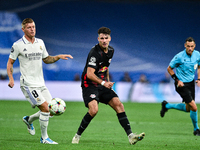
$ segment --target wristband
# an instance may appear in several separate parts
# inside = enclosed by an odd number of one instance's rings
[[[171,77],[176,81],[178,81],[179,80],[175,74],[171,75]]]
[[[105,81],[102,81],[101,83],[102,87],[105,83]]]

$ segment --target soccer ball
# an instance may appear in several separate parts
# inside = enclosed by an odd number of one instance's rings
[[[66,106],[65,102],[61,99],[59,98],[53,98],[49,104],[49,112],[54,115],[58,115],[56,116],[63,114],[65,112]]]

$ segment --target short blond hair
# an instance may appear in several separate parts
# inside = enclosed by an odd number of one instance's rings
[[[23,20],[21,25],[22,25],[23,30],[24,29],[26,24],[29,23],[33,23],[34,22],[33,19],[29,18],[27,18]]]

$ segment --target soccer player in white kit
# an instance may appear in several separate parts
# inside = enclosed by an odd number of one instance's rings
[[[20,87],[25,97],[29,101],[33,108],[37,107],[41,110],[30,116],[24,116],[23,119],[24,123],[27,125],[29,133],[34,136],[35,130],[33,124],[34,120],[39,119],[41,131],[41,137],[40,142],[47,144],[58,144],[58,143],[50,139],[47,133],[47,130],[50,114],[48,107],[48,103],[53,99],[49,91],[45,85],[42,66],[42,61],[47,64],[56,62],[60,59],[66,60],[69,58],[73,58],[71,55],[63,54],[55,56],[50,56],[47,51],[43,40],[39,39],[35,37],[36,31],[35,25],[34,21],[30,18],[25,18],[22,23],[22,31],[24,32],[24,36],[13,44],[9,58],[7,64],[7,72],[9,79],[9,83],[8,85],[11,89],[14,85],[13,72],[13,65],[16,59],[18,58],[20,65],[20,70],[21,74],[20,81]]]

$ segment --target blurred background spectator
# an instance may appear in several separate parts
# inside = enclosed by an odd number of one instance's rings
[[[132,81],[128,72],[124,72],[124,74],[120,81],[125,82],[132,82]]]
[[[1,80],[5,80],[8,79],[8,76],[4,74],[0,74],[0,78]]]
[[[80,81],[81,79],[80,80],[80,76],[77,72],[74,77],[74,81]]]
[[[164,78],[159,82],[162,83],[170,83],[171,79],[171,77],[167,71],[165,74],[165,78]]]
[[[139,79],[138,82],[145,83],[149,83],[149,80],[148,82],[147,78],[145,74],[141,74]]]

